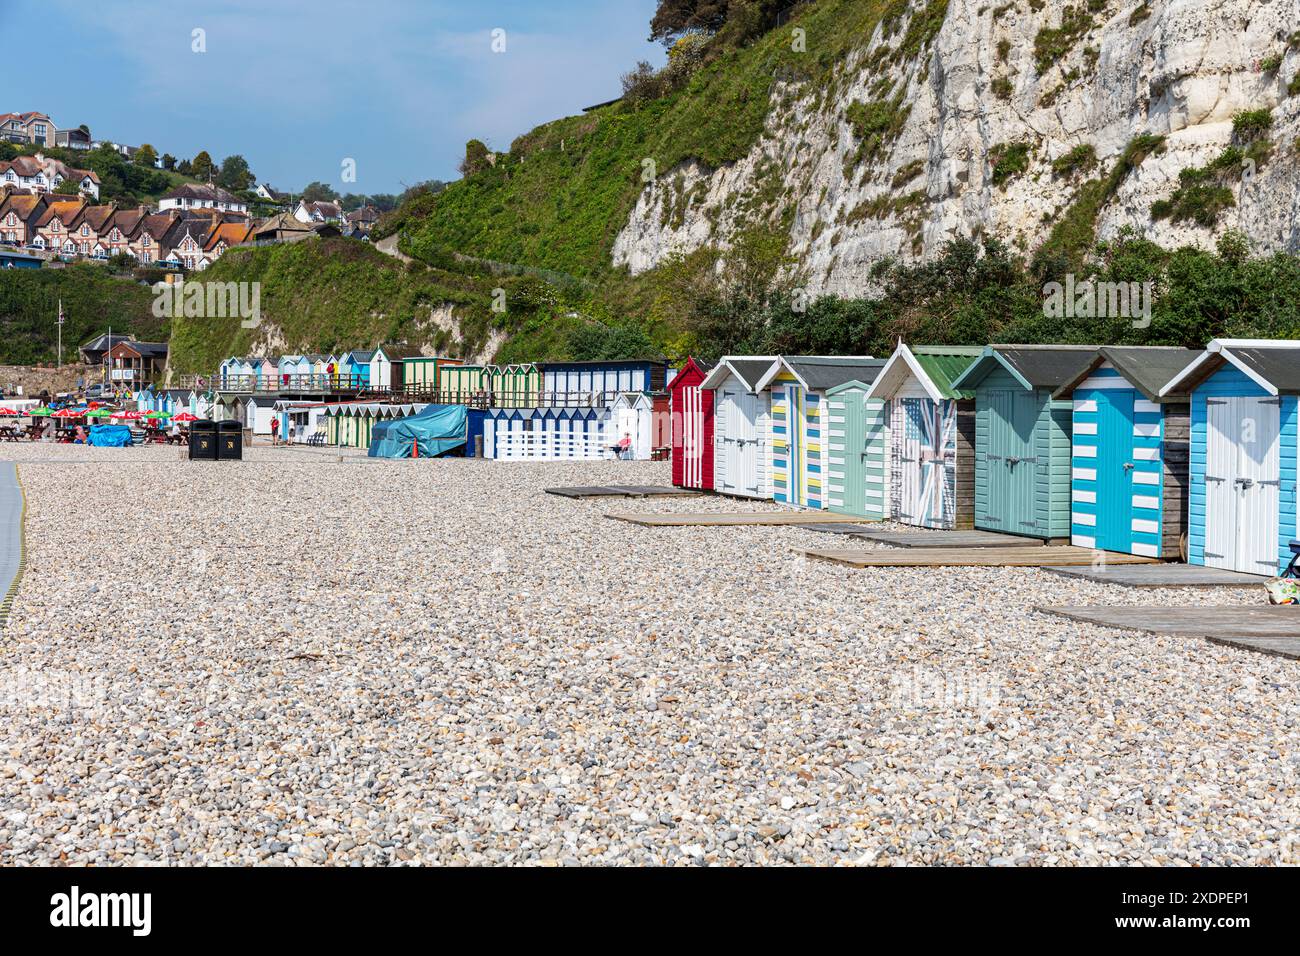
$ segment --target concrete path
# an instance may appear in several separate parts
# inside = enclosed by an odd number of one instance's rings
[[[18,481],[16,466],[13,462],[0,462],[0,625],[6,620],[23,564],[23,528],[24,496]]]

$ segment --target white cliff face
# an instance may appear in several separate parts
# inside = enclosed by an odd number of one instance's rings
[[[1035,62],[1035,36],[1060,24],[1067,2],[1047,0],[1037,12],[1024,0],[1002,6],[995,0],[951,0],[943,27],[918,60],[871,72],[888,40],[877,31],[848,64],[836,99],[817,108],[815,90],[777,86],[765,134],[744,159],[714,171],[692,161],[662,175],[644,191],[613,247],[613,262],[638,273],[711,243],[725,249],[738,230],[756,224],[746,196],[757,195],[771,176],[781,177],[780,195],[794,207],[767,209],[762,225],[788,229],[791,249],[812,294],[868,292],[870,266],[888,256],[908,260],[933,256],[954,236],[994,235],[1030,253],[1072,204],[1081,183],[1111,170],[1129,142],[1142,133],[1165,137],[1164,146],[1123,179],[1096,216],[1097,239],[1107,239],[1126,226],[1167,247],[1191,244],[1210,248],[1224,229],[1243,230],[1259,252],[1300,249],[1300,95],[1288,96],[1285,87],[1300,70],[1300,50],[1287,48],[1287,38],[1300,29],[1300,0],[1112,0],[1091,15],[1091,27],[1066,44],[1067,53],[1040,73]],[[1170,197],[1182,169],[1209,163],[1230,143],[1234,113],[1270,108],[1273,159],[1260,170],[1233,178],[1236,206],[1223,214],[1214,230],[1151,219],[1151,203]],[[893,81],[909,113],[896,138],[869,162],[853,163],[859,142],[847,117],[851,103],[879,101],[881,75]],[[1027,167],[1001,184],[993,183],[990,155],[1016,142],[1028,144]],[[1085,143],[1095,149],[1097,168],[1074,176],[1054,176],[1050,163]],[[1281,68],[1265,74],[1260,63],[1285,51]]]

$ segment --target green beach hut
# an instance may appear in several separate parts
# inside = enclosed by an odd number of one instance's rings
[[[888,501],[886,452],[887,448],[887,426],[885,403],[869,398],[871,387],[858,379],[827,389],[827,440],[828,470],[826,480],[828,510],[880,521],[887,516]]]
[[[974,391],[976,408],[975,477],[975,528],[1069,543],[1071,517],[1072,401],[1053,398],[1053,392],[1076,377],[1094,359],[1099,347],[1080,345],[990,345],[952,384],[955,389]]]

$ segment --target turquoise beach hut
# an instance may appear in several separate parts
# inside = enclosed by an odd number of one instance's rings
[[[1066,543],[1070,535],[1070,498],[1072,403],[1053,397],[1056,390],[1076,377],[1098,352],[1097,346],[1051,345],[991,345],[951,384],[958,390],[974,390],[976,406],[975,473],[975,528]]]
[[[1185,538],[1188,476],[1189,407],[1186,394],[1160,395],[1161,389],[1199,353],[1175,347],[1103,347],[1084,369],[1055,393],[1055,397],[1072,401],[1071,543],[1080,547],[1174,560],[1182,558]]]

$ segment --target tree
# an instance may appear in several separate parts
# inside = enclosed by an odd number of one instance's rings
[[[146,143],[141,145],[136,152],[133,158],[135,163],[140,166],[151,169],[155,167],[158,157],[156,150],[151,144]]]
[[[176,169],[177,161],[176,157],[168,153],[165,153],[162,158],[162,165],[165,170],[173,171]]]
[[[304,202],[335,201],[339,198],[337,192],[328,185],[314,180],[304,188],[301,198]]]
[[[468,177],[484,170],[493,164],[491,157],[491,153],[486,145],[478,139],[472,139],[467,142],[465,156],[460,165],[459,170],[463,176]]]
[[[195,177],[205,181],[210,180],[215,170],[215,166],[211,157],[207,151],[201,151],[194,159],[192,163],[192,173]]]
[[[176,164],[175,171],[178,173],[185,176],[193,176],[193,167],[191,162],[187,159],[182,159]]]
[[[731,4],[729,0],[661,0],[651,22],[651,40],[659,40],[670,46],[681,34],[691,30],[702,30],[715,32],[725,24]]]
[[[247,162],[242,155],[235,154],[225,158],[221,164],[217,179],[217,184],[229,190],[242,191],[250,188],[255,184],[255,179]]]
[[[61,195],[70,195],[74,196],[79,194],[80,189],[77,181],[69,179],[61,182],[55,187],[54,192]]]

